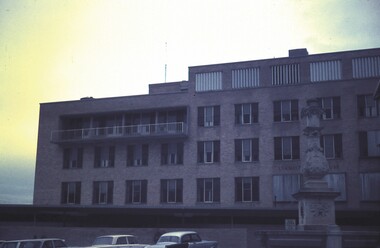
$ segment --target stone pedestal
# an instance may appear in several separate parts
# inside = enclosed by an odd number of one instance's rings
[[[299,222],[298,229],[301,230],[322,230],[327,228],[331,226],[335,226],[335,205],[334,200],[340,193],[328,188],[323,189],[321,188],[318,190],[310,188],[302,188],[299,192],[293,195],[298,201]]]

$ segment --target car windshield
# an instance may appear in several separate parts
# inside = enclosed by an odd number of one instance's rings
[[[93,245],[93,246],[98,245],[108,245],[112,244],[112,242],[113,238],[111,237],[98,237],[94,240]]]
[[[179,237],[175,236],[164,236],[160,237],[160,238],[157,243],[171,242],[176,243],[178,244],[179,242]]]

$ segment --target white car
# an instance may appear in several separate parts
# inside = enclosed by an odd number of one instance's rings
[[[7,241],[3,242],[0,246],[2,248],[60,248],[67,247],[64,240],[62,239],[51,238],[48,238],[44,239],[35,239],[15,240]]]
[[[193,231],[180,231],[176,232],[172,232],[166,233],[162,235],[161,236],[155,245],[146,246],[146,248],[217,248],[218,246],[218,242],[216,241],[210,241],[202,240],[198,234],[199,233],[197,233]]]
[[[136,237],[133,235],[103,235],[105,236],[100,236],[95,239],[91,247],[92,248],[143,248],[147,245],[145,244],[139,244]]]

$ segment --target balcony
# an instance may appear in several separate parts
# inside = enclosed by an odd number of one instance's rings
[[[56,130],[51,132],[51,142],[54,143],[79,142],[89,142],[99,140],[126,139],[153,138],[157,137],[158,138],[187,137],[187,127],[186,123],[182,122],[172,122],[170,123],[146,124],[123,126],[102,127],[94,128],[73,129],[67,130]]]

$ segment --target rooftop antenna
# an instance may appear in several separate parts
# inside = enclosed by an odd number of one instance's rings
[[[166,84],[167,80],[167,42],[165,42],[165,81],[164,81]]]

